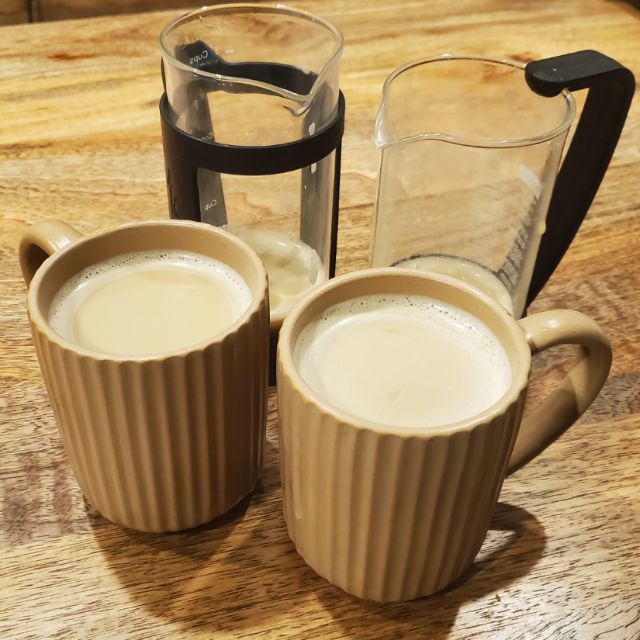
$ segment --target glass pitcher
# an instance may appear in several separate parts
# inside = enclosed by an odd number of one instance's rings
[[[223,227],[244,239],[262,257],[269,275],[272,330],[277,331],[288,309],[306,290],[334,275],[339,157],[336,140],[337,113],[345,108],[339,97],[339,62],[343,47],[343,36],[333,25],[308,13],[280,6],[241,4],[225,4],[203,8],[181,17],[167,25],[160,36],[164,78],[170,125],[190,138],[208,143],[184,150],[183,141],[163,132],[171,217],[197,220]],[[327,135],[333,131],[332,143],[327,145]],[[302,140],[310,141],[306,147],[297,144]]]
[[[480,58],[446,56],[409,63],[393,72],[386,81],[375,125],[375,141],[382,149],[371,256],[371,266],[395,266],[436,271],[456,277],[494,297],[516,317],[520,317],[556,267],[584,217],[605,172],[624,123],[634,88],[632,73],[613,60],[591,50],[522,65],[516,63]],[[590,89],[574,139],[556,182],[565,141],[576,112],[574,100],[568,89]]]

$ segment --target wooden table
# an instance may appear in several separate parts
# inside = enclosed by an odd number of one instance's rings
[[[391,606],[359,601],[322,580],[300,560],[287,536],[281,510],[275,397],[271,395],[264,478],[253,496],[217,523],[181,534],[155,535],[127,531],[87,512],[64,455],[30,339],[25,310],[25,291],[15,257],[19,237],[32,222],[55,215],[89,232],[127,221],[168,215],[157,103],[161,90],[157,36],[173,12],[0,28],[0,316],[2,324],[0,362],[0,638],[334,638],[639,639],[640,631],[640,101],[635,102],[609,172],[576,241],[532,310],[571,306],[595,317],[612,339],[615,356],[609,382],[583,419],[543,455],[506,482],[489,534],[477,561],[456,587],[431,598]],[[366,266],[378,157],[372,141],[372,124],[384,77],[401,62],[447,51],[531,59],[589,47],[604,51],[640,74],[640,12],[629,3],[610,1],[399,1],[395,2],[312,0],[296,3],[335,22],[346,34],[341,82],[348,104],[342,179],[339,272]],[[560,365],[547,362],[553,376]]]

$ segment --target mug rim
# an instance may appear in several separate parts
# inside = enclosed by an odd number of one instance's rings
[[[51,254],[45,259],[37,270],[29,285],[27,296],[27,309],[29,318],[35,327],[49,342],[53,342],[63,349],[96,360],[118,362],[157,362],[176,357],[183,357],[196,352],[201,352],[213,345],[222,342],[247,322],[259,309],[268,295],[267,275],[263,263],[253,249],[246,243],[230,233],[211,225],[185,220],[148,220],[131,222],[111,227],[94,234],[83,236]],[[256,295],[245,279],[239,274],[250,290],[251,302],[241,315],[221,331],[207,339],[179,349],[168,350],[147,355],[113,354],[84,347],[58,334],[50,325],[42,311],[37,299],[39,288],[51,267],[91,242],[102,242],[106,239],[120,233],[140,232],[154,227],[194,229],[199,233],[216,235],[246,254],[256,271],[259,289],[263,291],[263,295]],[[119,253],[116,249],[110,257],[116,257]]]
[[[403,438],[427,438],[472,431],[476,427],[490,422],[502,415],[513,405],[517,404],[529,382],[531,355],[525,332],[512,315],[490,296],[454,278],[431,272],[423,272],[395,267],[363,269],[336,277],[314,289],[300,300],[290,311],[284,320],[279,336],[277,361],[279,386],[285,376],[293,390],[334,420],[359,430],[372,431],[378,434]],[[486,308],[506,327],[512,344],[508,348],[492,328],[487,327],[509,354],[513,352],[516,365],[512,367],[510,384],[505,392],[491,405],[482,411],[459,421],[432,427],[405,427],[369,420],[338,407],[314,390],[302,377],[294,361],[292,334],[308,306],[332,291],[357,282],[386,277],[395,278],[406,278],[443,284],[449,289],[460,290],[479,301]],[[361,295],[357,293],[345,299],[345,301]],[[310,320],[299,329],[298,333],[309,324]],[[442,300],[444,302],[460,308],[457,304]],[[363,295],[377,295],[370,292]]]

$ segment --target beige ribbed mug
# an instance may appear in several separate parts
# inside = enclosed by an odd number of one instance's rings
[[[311,293],[290,312],[280,333],[278,360],[278,402],[280,422],[281,468],[285,514],[289,535],[303,559],[321,576],[355,596],[378,601],[400,601],[430,595],[453,583],[471,563],[485,538],[504,478],[540,453],[587,409],[606,380],[611,362],[610,344],[595,322],[579,312],[564,310],[544,312],[516,321],[491,298],[447,277],[395,269],[372,269],[337,278]],[[504,347],[512,370],[508,389],[497,402],[479,414],[451,425],[426,429],[401,429],[369,422],[344,411],[309,386],[298,372],[294,349],[304,327],[334,305],[365,295],[423,295],[452,305],[483,321]],[[522,415],[530,374],[531,354],[565,342],[582,346],[581,355],[557,388],[523,421]]]
[[[65,223],[52,220],[39,222],[27,231],[20,244],[20,263],[28,290],[28,312],[37,356],[68,459],[85,498],[106,518],[131,528],[146,531],[173,531],[193,527],[211,520],[230,509],[254,488],[261,464],[266,420],[266,399],[269,316],[266,271],[256,254],[244,243],[228,233],[200,223],[171,221],[133,223],[87,238]],[[128,252],[159,250],[189,251],[213,258],[235,269],[248,286],[251,297],[248,308],[233,323],[212,338],[185,349],[147,357],[117,356],[88,350],[58,335],[48,323],[48,312],[54,296],[67,281],[86,267]]]

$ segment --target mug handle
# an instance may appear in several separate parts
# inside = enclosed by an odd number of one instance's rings
[[[579,312],[570,310],[554,310],[533,315],[518,321],[525,333],[525,337],[533,355],[560,344],[576,344],[581,346],[581,353],[573,367],[566,375],[557,388],[530,414],[523,419],[507,468],[507,475],[512,474],[539,454],[571,426],[589,407],[604,385],[610,369],[612,358],[610,343],[594,320]]]
[[[45,260],[56,251],[61,249],[81,238],[82,234],[66,222],[53,219],[46,219],[36,223],[29,228],[22,237],[19,246],[19,258],[20,266],[25,283],[29,285],[36,272]]]

